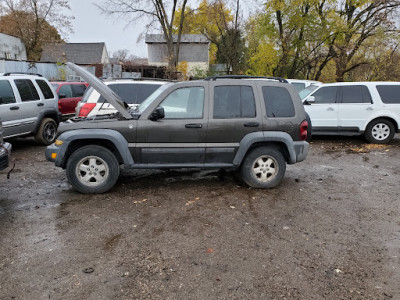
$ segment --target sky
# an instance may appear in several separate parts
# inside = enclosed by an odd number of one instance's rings
[[[74,33],[68,33],[66,39],[67,42],[74,43],[97,42],[105,42],[107,50],[110,54],[117,51],[126,49],[129,50],[129,55],[134,55],[140,57],[147,57],[147,47],[144,41],[137,43],[137,38],[144,30],[144,26],[139,24],[130,24],[127,26],[129,20],[123,19],[117,20],[108,16],[102,15],[99,9],[93,4],[96,1],[86,0],[68,0],[72,11],[67,11],[65,15],[72,15],[76,18],[72,22]],[[96,3],[102,2],[97,0]]]

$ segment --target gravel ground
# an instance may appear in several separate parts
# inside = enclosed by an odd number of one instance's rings
[[[270,190],[258,190],[245,187],[236,182],[231,174],[215,171],[180,170],[143,172],[122,177],[110,193],[99,195],[83,195],[75,192],[67,182],[65,171],[44,160],[44,147],[36,145],[32,139],[14,140],[12,158],[16,168],[6,177],[10,169],[0,172],[0,299],[400,299],[400,187],[400,135],[386,146],[366,144],[361,138],[319,138],[312,141],[309,156],[305,162],[288,167],[285,178],[278,187]]]

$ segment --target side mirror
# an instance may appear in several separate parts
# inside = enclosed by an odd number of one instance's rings
[[[308,96],[304,102],[306,104],[310,104],[315,103],[315,96]]]
[[[165,112],[163,107],[160,106],[156,108],[151,114],[149,118],[150,120],[155,121],[157,120],[165,117]]]
[[[59,94],[58,97],[59,95],[59,99],[66,98],[66,94]]]

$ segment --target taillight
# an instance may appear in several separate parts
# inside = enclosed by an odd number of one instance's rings
[[[306,120],[305,120],[301,123],[300,128],[300,140],[305,141],[303,140],[307,140],[308,121]]]
[[[79,116],[82,117],[86,117],[93,109],[96,105],[96,103],[84,103],[79,112]]]

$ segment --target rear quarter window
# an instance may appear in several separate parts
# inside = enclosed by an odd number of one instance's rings
[[[383,103],[388,104],[400,104],[400,85],[377,85],[377,87],[376,87],[381,98]]]
[[[51,89],[47,83],[46,81],[42,80],[36,80],[36,82],[41,90],[43,94],[45,99],[53,99],[54,97],[54,95]]]
[[[266,109],[267,117],[273,117],[271,118],[282,117],[291,117],[295,116],[295,110],[293,102],[289,92],[286,88],[281,87],[267,86],[263,86],[262,89],[263,96]]]

